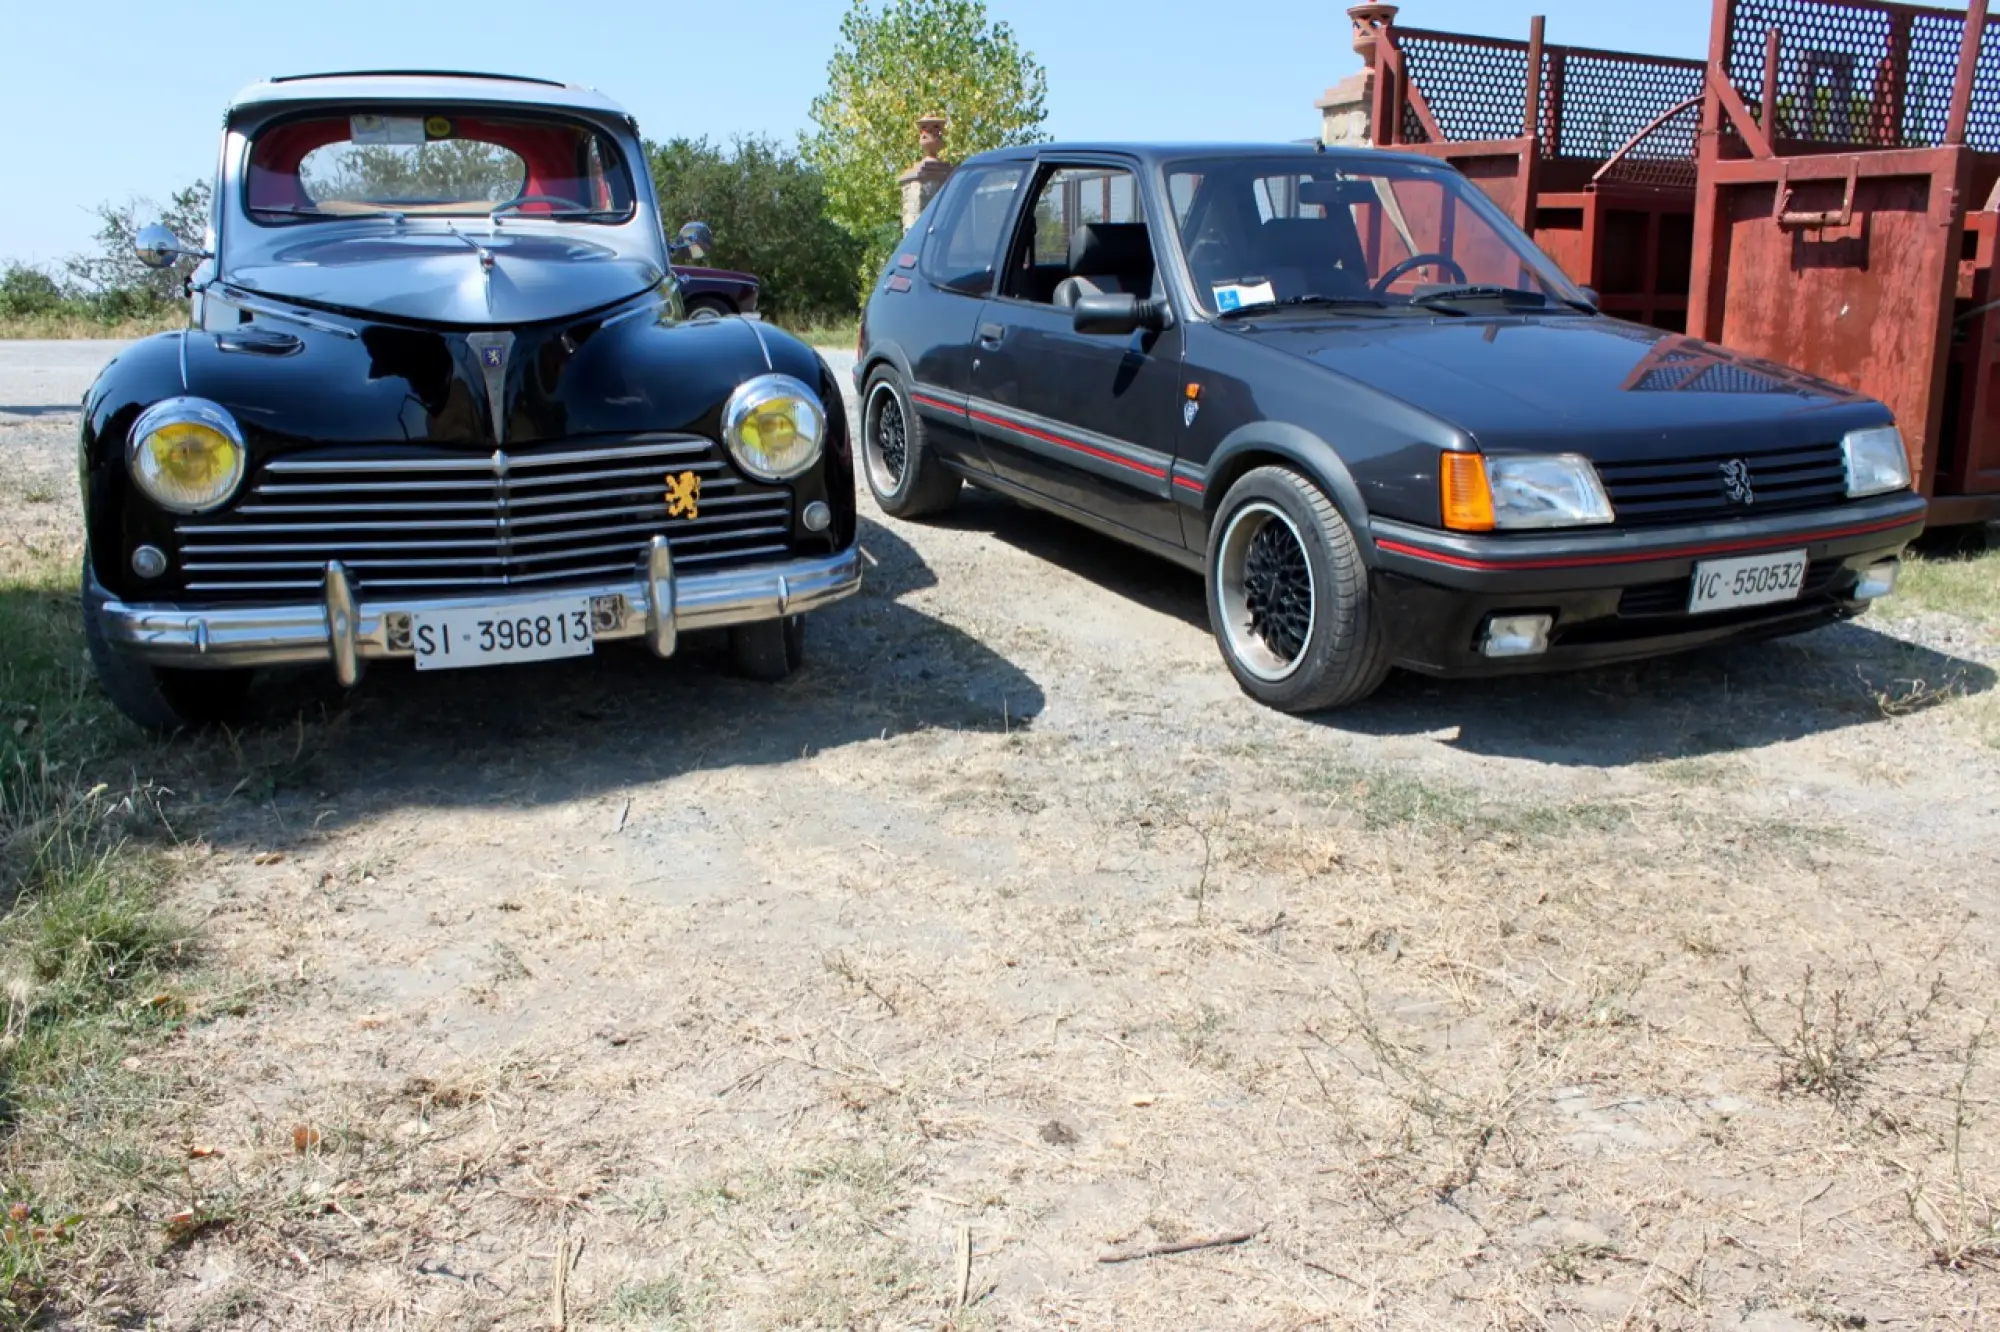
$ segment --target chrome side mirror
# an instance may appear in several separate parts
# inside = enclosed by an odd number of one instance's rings
[[[670,251],[677,257],[684,256],[695,261],[704,260],[713,248],[712,231],[706,223],[695,221],[685,224],[669,243]]]
[[[150,268],[164,269],[183,259],[205,259],[210,257],[207,252],[179,239],[163,224],[155,223],[140,229],[135,241],[136,254],[141,263]]]

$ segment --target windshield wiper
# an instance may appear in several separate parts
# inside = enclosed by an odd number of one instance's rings
[[[1596,313],[1595,309],[1582,302],[1558,301],[1540,291],[1497,285],[1465,284],[1424,291],[1410,298],[1408,304],[1419,307],[1449,309],[1454,305],[1465,302],[1496,301],[1506,305],[1522,305],[1545,309],[1557,305],[1590,313]]]
[[[1309,306],[1335,308],[1362,308],[1387,309],[1387,303],[1375,297],[1322,295],[1310,293],[1276,300],[1259,302],[1220,312],[1218,318],[1226,320],[1283,309]]]
[[[272,205],[268,206],[254,206],[251,211],[257,213],[272,213],[292,216],[357,220],[385,218],[401,224],[407,220],[404,214],[390,209],[384,209],[353,213],[332,211],[311,205]]]

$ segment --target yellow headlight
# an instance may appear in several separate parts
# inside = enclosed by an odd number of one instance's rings
[[[134,426],[129,461],[134,480],[155,503],[177,513],[199,512],[221,505],[236,492],[245,472],[246,450],[234,421],[220,406],[194,399],[173,399],[150,408]]]
[[[765,375],[741,385],[724,409],[724,434],[733,456],[743,469],[761,480],[783,480],[802,473],[818,459],[825,433],[825,415],[818,398],[802,383],[787,376]]]

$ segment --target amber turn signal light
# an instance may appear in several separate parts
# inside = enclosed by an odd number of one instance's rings
[[[1482,456],[1474,453],[1447,452],[1442,454],[1440,476],[1443,525],[1449,529],[1465,531],[1492,531],[1495,526],[1493,499]]]

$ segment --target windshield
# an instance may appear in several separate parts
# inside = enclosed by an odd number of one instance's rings
[[[250,147],[245,204],[254,221],[281,224],[332,216],[503,216],[616,223],[632,216],[634,181],[614,138],[592,126],[557,116],[444,107],[386,113],[319,112],[273,124],[257,134]]]
[[[1393,309],[1479,301],[1563,308],[1586,299],[1479,190],[1455,172],[1411,162],[1356,163],[1352,158],[1307,159],[1275,156],[1175,163],[1166,176],[1181,241],[1200,301],[1211,314],[1310,302]]]

